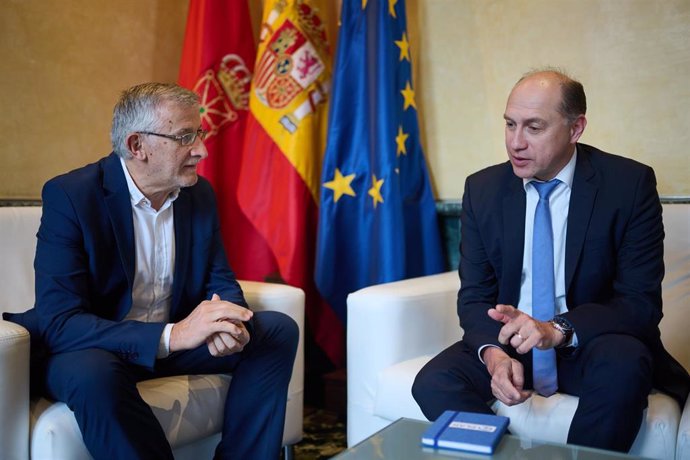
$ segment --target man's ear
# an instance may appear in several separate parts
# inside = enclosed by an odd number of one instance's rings
[[[585,115],[580,115],[571,125],[571,143],[575,144],[579,139],[583,133],[587,124],[587,121]]]
[[[147,156],[145,150],[143,146],[143,140],[142,136],[138,133],[130,133],[127,137],[125,141],[128,150],[135,159],[145,160]]]

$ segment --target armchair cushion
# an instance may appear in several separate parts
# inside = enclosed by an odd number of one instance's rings
[[[223,375],[186,375],[141,381],[137,386],[142,397],[151,407],[162,427],[171,445],[174,449],[206,438],[220,432],[222,425],[224,403],[231,377]],[[33,458],[66,458],[87,460],[91,458],[82,440],[82,436],[73,413],[63,402],[56,403],[45,398],[32,400],[31,407],[31,454]],[[211,458],[215,447],[215,441],[196,445],[198,458]]]
[[[509,417],[511,421],[510,428],[512,433],[534,439],[558,443],[565,443],[572,418],[577,408],[579,398],[566,394],[557,393],[547,399],[536,394],[522,404],[510,407],[495,401],[491,408],[498,414]],[[654,392],[648,396],[648,407],[644,412],[642,424],[630,452],[636,455],[648,458],[670,459],[674,457],[678,425],[680,418],[680,410],[677,402],[671,397],[662,393]]]
[[[422,367],[433,358],[433,355],[424,355],[419,357],[403,361],[384,369],[379,373],[377,389],[374,404],[374,413],[389,420],[395,420],[402,417],[420,420],[426,419],[412,396],[410,389],[417,374]]]
[[[676,450],[676,460],[690,460],[690,397],[686,402],[679,425],[678,430]]]
[[[577,407],[578,397],[557,393],[550,398],[546,398],[536,395],[521,405],[509,407],[496,401],[491,407],[497,414],[509,417],[511,421],[510,430],[514,434],[534,439],[565,444],[570,423]],[[374,414],[391,421],[401,417],[424,420],[424,416],[411,395],[410,389],[417,373],[433,356],[425,355],[398,363],[382,370],[378,377],[378,383],[374,405]],[[638,455],[655,458],[673,458],[675,448],[680,412],[677,402],[671,397],[661,393],[654,393],[649,395],[649,406],[644,415],[642,426],[631,450]]]

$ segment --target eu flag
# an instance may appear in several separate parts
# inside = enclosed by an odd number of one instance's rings
[[[434,200],[420,143],[414,87],[411,76],[410,44],[408,40],[404,0],[342,1],[341,22],[336,55],[326,149],[322,171],[316,269],[317,287],[342,320],[346,321],[346,299],[348,294],[365,286],[441,272],[444,265]]]

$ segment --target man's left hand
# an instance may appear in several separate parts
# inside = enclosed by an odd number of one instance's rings
[[[498,304],[495,308],[489,309],[488,313],[491,318],[504,324],[499,333],[498,339],[501,344],[509,344],[516,349],[517,353],[524,354],[528,352],[533,348],[544,349],[553,348],[561,344],[565,339],[564,335],[558,331],[547,322],[537,320],[528,315],[511,305]]]
[[[210,336],[206,341],[210,354],[215,357],[225,356],[242,351],[250,339],[249,333],[243,323],[238,321],[231,321],[237,328],[237,333],[232,334],[225,332],[217,332]]]

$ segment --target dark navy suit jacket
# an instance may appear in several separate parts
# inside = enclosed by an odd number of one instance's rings
[[[130,196],[119,159],[114,153],[97,162],[47,181],[42,192],[43,210],[38,236],[35,261],[36,285],[36,304],[23,317],[11,320],[25,324],[34,333],[36,324],[43,341],[51,354],[86,348],[101,348],[112,352],[129,362],[149,368],[154,368],[159,341],[165,324],[123,320],[131,308],[135,258],[135,244]],[[194,186],[182,189],[174,204],[175,254],[173,289],[170,322],[176,322],[184,318],[202,301],[218,293],[222,299],[247,307],[241,289],[228,265],[221,240],[214,194],[208,182],[200,177]]]
[[[565,257],[566,298],[569,311],[564,315],[574,326],[580,345],[602,334],[626,334],[638,338],[650,348],[654,358],[654,385],[684,403],[690,389],[690,378],[682,366],[667,353],[661,342],[658,325],[662,317],[661,282],[664,274],[662,209],[656,189],[656,179],[652,169],[635,161],[606,153],[587,145],[579,144],[568,215]],[[496,341],[501,325],[487,316],[487,310],[499,303],[518,306],[523,259],[526,197],[522,180],[514,175],[510,163],[506,162],[481,171],[467,178],[463,199],[461,223],[462,234],[460,271],[461,285],[458,301],[458,312],[464,332],[463,341],[474,350],[485,344],[501,345]]]

